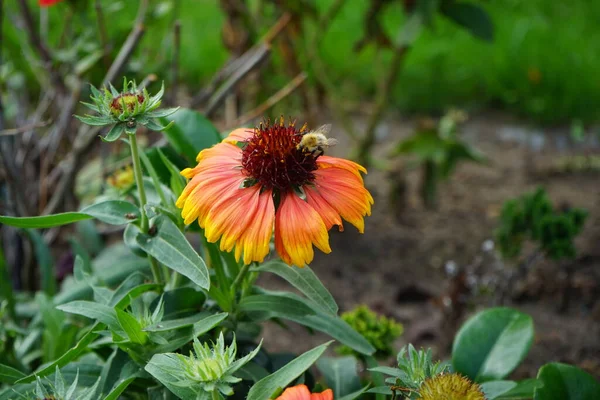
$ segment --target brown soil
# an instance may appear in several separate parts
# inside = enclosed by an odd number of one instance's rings
[[[474,116],[463,128],[463,137],[489,158],[489,165],[460,164],[451,179],[440,186],[438,208],[432,211],[422,207],[418,194],[420,172],[396,165],[392,173],[372,169],[365,180],[375,199],[373,215],[366,220],[365,234],[361,235],[348,223],[344,232],[331,231],[332,254],[318,254],[311,266],[336,299],[342,312],[364,304],[403,323],[406,331],[396,344],[397,349],[410,342],[419,347],[432,347],[436,356],[443,359],[449,357],[452,340],[458,326],[476,311],[496,305],[511,306],[533,316],[536,332],[535,341],[527,358],[512,376],[516,379],[535,376],[538,368],[546,362],[558,361],[576,364],[600,378],[600,171],[567,173],[556,166],[559,159],[570,154],[583,154],[582,148],[598,150],[596,143],[578,147],[569,142],[567,129],[529,130],[501,115]],[[522,276],[516,275],[515,265],[502,262],[491,246],[497,218],[504,201],[534,189],[542,184],[556,205],[586,208],[590,212],[584,231],[577,240],[579,254],[575,262],[557,263],[541,259],[528,266]],[[323,334],[310,335],[298,325],[291,325],[289,331],[270,323],[264,331],[269,350],[301,352],[325,341],[328,337]],[[390,119],[382,123],[374,155],[385,160],[390,147],[411,133],[415,121]],[[333,133],[341,142],[333,151],[334,156],[348,154],[348,139],[334,129]],[[273,275],[264,274],[260,283],[269,288],[283,288],[288,286]],[[399,200],[390,201],[393,188],[402,187],[403,178],[405,191]],[[488,294],[473,294],[486,287]],[[515,276],[514,283],[507,284],[509,276]],[[362,121],[357,119],[356,127],[360,131]],[[448,274],[455,269],[457,274]]]

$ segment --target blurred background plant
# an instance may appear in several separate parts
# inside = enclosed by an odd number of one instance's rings
[[[587,210],[576,208],[568,208],[564,210],[555,210],[544,188],[538,188],[535,192],[526,194],[519,198],[506,201],[503,206],[499,226],[496,232],[496,239],[502,256],[508,259],[514,259],[520,257],[525,240],[530,240],[536,244],[536,252],[541,252],[552,260],[573,259],[577,254],[574,241],[577,236],[581,233],[588,214]]]
[[[417,166],[421,168],[421,176],[420,193],[423,204],[428,208],[435,208],[438,201],[438,186],[441,181],[448,179],[458,164],[464,161],[469,161],[482,164],[487,160],[481,153],[459,138],[458,126],[465,121],[467,117],[465,113],[457,110],[451,110],[442,117],[438,122],[428,119],[420,121],[413,136],[400,142],[393,151],[392,156],[409,155],[416,157]],[[406,168],[412,168],[409,164]]]
[[[222,322],[219,310],[233,311],[237,306],[226,285],[240,266],[203,240],[195,223],[188,233],[208,267],[228,270],[209,294],[187,287],[163,293],[149,281],[146,251],[135,238],[144,233],[133,222],[140,218],[139,200],[127,145],[119,141],[99,146],[109,129],[84,125],[71,116],[85,112],[79,102],[89,98],[91,84],[100,88],[127,75],[155,94],[163,81],[169,88],[162,105],[184,107],[158,123],[176,123],[162,135],[140,127],[137,137],[148,200],[142,211],[176,233],[185,227],[173,200],[186,184],[178,171],[193,164],[199,151],[216,143],[232,128],[251,125],[263,115],[302,115],[312,128],[322,122],[333,122],[339,147],[373,170],[387,170],[389,147],[380,153],[374,144],[399,143],[394,156],[418,158],[420,198],[428,210],[402,209],[400,224],[391,225],[385,212],[374,218],[378,233],[363,242],[351,236],[322,274],[346,283],[335,294],[349,310],[369,288],[387,300],[383,308],[403,325],[360,308],[340,319],[335,312],[290,318],[308,328],[344,337],[343,357],[318,357],[326,348],[322,346],[303,354],[301,371],[284,384],[305,382],[312,388],[316,378],[306,369],[316,358],[326,386],[348,399],[363,395],[368,386],[385,387],[384,373],[398,385],[415,391],[423,382],[395,381],[399,372],[357,373],[364,366],[375,369],[378,361],[364,353],[389,354],[398,335],[402,341],[440,337],[439,353],[472,307],[465,293],[487,283],[457,267],[452,257],[470,257],[479,251],[481,237],[489,238],[498,216],[500,225],[494,240],[485,240],[482,252],[487,258],[496,245],[510,263],[534,247],[519,266],[529,265],[542,256],[555,260],[561,269],[547,288],[566,270],[565,288],[592,298],[565,317],[597,320],[599,279],[589,270],[597,265],[597,251],[578,252],[574,240],[583,236],[597,244],[594,223],[585,224],[587,212],[580,208],[554,207],[543,191],[509,201],[499,213],[501,203],[547,176],[535,169],[533,153],[552,140],[560,151],[549,154],[562,176],[584,171],[597,180],[597,129],[600,88],[596,70],[600,55],[600,3],[582,0],[566,4],[544,1],[367,0],[279,1],[247,0],[75,0],[53,1],[18,0],[0,3],[0,214],[23,217],[68,212],[60,217],[83,219],[70,227],[46,225],[39,232],[26,225],[18,230],[3,224],[0,253],[0,382],[18,384],[23,393],[36,391],[34,372],[48,377],[37,394],[67,396],[63,389],[79,375],[78,387],[93,388],[101,374],[100,391],[116,398],[126,387],[158,397],[168,393],[138,366],[159,353],[176,351],[195,337],[217,339],[213,328]],[[588,371],[600,371],[596,345],[571,339],[579,320],[561,321],[560,332],[569,339],[531,369],[548,383],[583,378],[571,366],[543,363],[549,358],[581,362]],[[537,399],[579,399],[559,384],[521,386],[516,381],[492,382],[485,392],[489,398],[514,398],[524,394]],[[237,396],[243,399],[253,383],[279,370],[296,355],[268,353],[262,348],[248,368],[241,371]],[[231,317],[219,327],[240,327],[237,342],[242,357],[254,351],[264,312],[236,309],[243,318]],[[451,354],[454,369],[476,384],[491,380],[487,366],[473,361],[472,340]],[[528,129],[499,131],[491,140],[485,128],[494,116],[467,128],[465,117],[492,110],[509,111],[509,122],[516,115]],[[496,158],[511,147],[481,147],[508,135],[526,146],[524,166],[516,156],[492,170]],[[595,180],[582,196],[564,181],[560,195],[589,208],[589,221],[595,221]],[[291,277],[285,268],[263,265],[251,269],[253,280],[260,271],[272,272],[302,287],[307,295],[324,295],[301,282],[313,272]],[[392,180],[392,195],[404,195],[411,170],[403,167]],[[405,293],[421,307],[415,313],[428,323],[412,326],[414,319],[400,304]],[[492,381],[506,380],[519,362],[495,359],[489,347],[481,353],[506,366]],[[385,119],[401,116],[411,136],[391,135]],[[441,329],[431,329],[438,303],[452,314]],[[521,314],[495,312],[488,325],[513,319],[529,326]],[[304,312],[322,301],[295,298],[288,302]],[[378,204],[386,182],[368,175]],[[248,284],[242,293],[253,296],[279,296]],[[477,255],[472,264],[494,268],[502,264]],[[567,139],[537,133],[538,126],[544,134],[568,125]],[[539,329],[540,341],[550,341],[557,329]],[[448,287],[439,277],[442,264],[451,274]],[[490,287],[504,276],[496,270],[488,274]],[[521,272],[506,280],[511,285],[527,281]],[[465,174],[489,159],[485,173]],[[388,387],[372,394],[378,399],[395,392]],[[402,353],[429,362],[426,352]],[[59,363],[66,383],[60,384],[55,368]],[[158,368],[152,371],[158,381],[165,377]],[[563,155],[571,147],[585,154]],[[168,285],[181,284],[180,277],[166,280]],[[462,368],[454,360],[465,354]],[[554,200],[557,190],[546,182]],[[514,168],[526,171],[515,178]],[[437,188],[452,175],[440,193]],[[491,337],[488,331],[472,337]]]

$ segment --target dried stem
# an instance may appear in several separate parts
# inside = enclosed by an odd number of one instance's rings
[[[337,89],[334,83],[329,79],[326,68],[318,54],[319,45],[326,32],[328,27],[344,5],[346,0],[336,0],[329,8],[325,14],[320,19],[317,24],[317,29],[312,41],[308,46],[306,50],[308,57],[308,63],[313,66],[313,72],[318,81],[327,91],[330,95],[335,93]],[[334,115],[335,119],[341,123],[344,130],[354,141],[359,141],[359,135],[354,128],[350,117],[345,111],[342,106],[342,102],[334,98],[329,105]]]
[[[103,12],[101,4],[101,0],[95,0],[95,8],[98,27],[101,44],[103,51],[103,59],[104,67],[108,69],[110,66],[110,51],[107,31]]]
[[[244,53],[241,56],[230,59],[219,72],[217,72],[208,85],[200,91],[200,93],[193,98],[190,104],[190,107],[195,108],[206,102],[215,92],[218,86],[229,76],[236,72],[252,58],[257,50],[266,45],[270,45],[274,38],[278,36],[290,21],[292,16],[288,13],[284,13],[278,20],[261,39],[260,42]]]
[[[357,149],[357,161],[364,166],[367,167],[370,161],[369,156],[372,148],[375,143],[375,132],[385,109],[388,103],[393,85],[400,71],[401,66],[409,47],[404,44],[395,48],[391,64],[384,78],[377,94],[376,102],[373,110],[369,118],[365,135],[358,144]]]
[[[208,116],[212,115],[219,105],[223,102],[226,97],[246,75],[256,68],[261,62],[265,60],[270,53],[270,46],[267,44],[263,44],[256,49],[256,50],[244,65],[240,66],[218,90],[212,95],[204,112]]]
[[[106,85],[115,79],[127,62],[138,44],[145,31],[144,23],[147,14],[148,2],[150,0],[141,0],[137,15],[134,23],[134,27],[127,38],[103,80],[103,85]]]
[[[31,130],[47,126],[53,121],[47,120],[41,122],[33,123],[16,128],[6,129],[0,130],[0,136],[9,136],[21,134]],[[1,101],[0,99],[0,110],[1,108]]]
[[[263,103],[254,109],[248,112],[240,117],[228,127],[228,129],[237,126],[241,126],[262,115],[269,109],[290,94],[306,80],[307,76],[305,72],[303,72],[298,75],[282,88]]]
[[[22,16],[25,24],[25,28],[30,42],[35,49],[36,49],[49,72],[52,84],[62,93],[66,93],[67,89],[62,78],[54,67],[51,53],[39,34],[35,26],[32,14],[28,4],[26,0],[19,0],[19,4]]]

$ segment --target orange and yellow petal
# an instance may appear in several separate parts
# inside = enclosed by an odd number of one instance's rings
[[[333,393],[332,389],[328,389],[320,393],[312,393],[311,396],[311,400],[333,400]]]
[[[313,243],[318,248],[325,253],[330,253],[329,239],[326,225],[317,211],[310,205],[292,192],[282,193],[280,203],[276,213],[275,224],[275,245],[277,250],[281,257],[286,263],[300,267],[310,263],[314,257]]]
[[[214,203],[204,220],[205,226],[205,234],[209,242],[215,242],[221,239],[220,247],[222,251],[231,251],[236,248],[236,259],[239,260],[243,251],[245,265],[255,261],[262,262],[269,252],[269,244],[273,229],[273,221],[275,217],[274,204],[270,193],[261,193],[259,187],[255,186],[250,188],[238,188],[231,192],[225,193],[222,199]]]
[[[333,157],[322,155],[317,160],[317,165],[321,168],[337,168],[346,170],[351,172],[362,180],[361,172],[366,174],[367,170],[359,164],[349,160]]]
[[[197,173],[205,169],[210,169],[216,166],[227,167],[231,166],[232,167],[241,165],[242,152],[240,148],[230,143],[221,143],[201,151],[196,158],[198,165],[192,169],[189,168],[185,170],[191,170]],[[190,176],[186,176],[182,171],[182,175],[188,177]]]
[[[251,138],[254,134],[254,130],[251,128],[239,128],[230,132],[228,136],[222,142],[230,143],[235,145],[239,142],[244,142]]]
[[[330,388],[321,393],[311,393],[306,385],[302,384],[287,388],[276,400],[333,400],[333,392]]]
[[[280,396],[275,399],[277,400],[310,400],[311,394],[307,386],[305,385],[297,385],[292,387],[288,387]]]
[[[184,190],[176,202],[177,207],[182,209],[181,214],[184,219],[184,224],[189,224],[197,219],[200,226],[205,228],[205,217],[212,207],[220,201],[228,197],[228,195],[233,196],[245,178],[239,170],[230,169],[228,170],[218,170],[199,174],[193,177]]]
[[[315,171],[315,191],[344,219],[356,227],[360,233],[364,233],[364,217],[371,214],[371,206],[373,202],[372,196],[364,186],[362,179],[346,168],[330,167],[332,168],[321,168]]]
[[[323,198],[318,190],[311,186],[304,186],[303,188],[306,195],[306,202],[313,207],[321,217],[326,226],[327,230],[331,229],[334,225],[338,225],[340,233],[344,229],[342,220],[338,212]]]
[[[262,262],[269,253],[270,249],[269,246],[273,231],[275,216],[275,209],[273,201],[272,194],[270,190],[261,193],[257,186],[254,196],[257,197],[257,206],[248,216],[251,222],[248,224],[247,228],[236,245],[238,247],[243,249],[243,260],[244,264],[248,264],[254,261]],[[241,259],[238,251],[236,248],[236,260]],[[246,210],[247,213],[252,210]]]

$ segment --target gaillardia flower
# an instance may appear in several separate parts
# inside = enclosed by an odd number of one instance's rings
[[[333,400],[333,392],[330,388],[320,393],[311,393],[305,384],[299,385],[287,388],[276,400]]]
[[[222,142],[199,153],[197,167],[185,169],[181,174],[190,180],[177,201],[186,225],[197,219],[209,242],[220,242],[220,250],[231,252],[235,247],[235,258],[248,264],[254,261],[262,262],[269,252],[269,243],[274,231],[275,247],[282,260],[288,264],[302,267],[312,261],[314,256],[313,244],[325,253],[330,253],[328,230],[336,224],[343,231],[342,218],[351,223],[362,233],[364,229],[364,216],[370,215],[373,198],[365,188],[361,174],[367,171],[361,166],[348,160],[322,155],[322,151],[301,146],[303,136],[309,133],[305,126],[297,130],[293,122],[286,126],[282,117],[278,123],[263,122],[255,129],[239,128],[230,133]]]
[[[437,400],[441,399],[454,400],[485,400],[485,397],[479,386],[461,375],[454,373],[443,373],[427,379],[426,379],[418,390],[419,394],[418,400]]]

